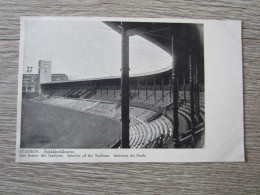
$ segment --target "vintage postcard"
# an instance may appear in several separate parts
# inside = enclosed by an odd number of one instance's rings
[[[228,161],[244,161],[243,93],[242,66],[241,21],[178,19],[130,18],[43,17],[21,17],[21,24],[18,96],[17,135],[16,162],[205,162]]]

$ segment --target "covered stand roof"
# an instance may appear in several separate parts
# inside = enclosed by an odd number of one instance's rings
[[[107,25],[113,29],[117,32],[121,34],[122,24],[124,24],[128,36],[138,35],[149,41],[153,43],[171,55],[174,59],[176,63],[177,67],[177,74],[187,74],[188,70],[189,60],[189,55],[191,55],[192,63],[198,66],[199,75],[204,75],[204,53],[203,28],[203,24],[179,23],[169,23],[137,22],[103,22]],[[204,76],[201,76],[200,81],[204,83]]]
[[[177,23],[164,23],[142,22],[118,22],[104,21],[105,24],[120,34],[122,30],[122,26],[123,24],[128,36],[132,36],[137,35],[151,42],[165,51],[171,55],[176,64],[178,76],[182,82],[184,74],[188,79],[189,71],[189,56],[191,56],[191,60],[194,65],[198,66],[199,77],[199,81],[202,85],[204,82],[204,57],[203,24]],[[164,81],[167,85],[168,79],[171,75],[171,67],[166,68],[166,69],[159,71],[130,76],[130,82],[138,78],[141,82],[148,79],[148,85],[150,81],[152,83],[153,78],[160,79],[160,81],[163,76],[165,79]],[[108,83],[116,83],[120,84],[120,77],[109,77],[105,78],[96,78],[84,80],[62,82],[66,83],[70,82],[74,84],[79,84],[83,82],[100,82],[105,81]],[[46,83],[47,84],[62,83],[60,82],[53,82],[51,83]],[[159,80],[156,82],[160,82]]]

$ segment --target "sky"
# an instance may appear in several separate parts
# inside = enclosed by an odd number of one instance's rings
[[[24,50],[23,73],[26,74],[27,66],[33,67],[31,74],[37,74],[38,70],[38,64],[39,60],[50,60],[52,64],[52,74],[62,73],[67,74],[70,80],[76,80],[102,77],[119,76],[120,74],[121,60],[121,36],[116,32],[102,22],[80,21],[26,21],[25,25],[24,42]],[[132,36],[130,39],[129,53],[130,57],[129,63],[130,69],[130,75],[151,72],[171,66],[171,56],[160,48],[139,36]]]

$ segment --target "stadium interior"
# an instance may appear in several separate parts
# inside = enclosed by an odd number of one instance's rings
[[[121,135],[115,135],[116,140],[111,143],[106,143],[109,148],[204,148],[205,133],[204,70],[203,26],[199,24],[177,24],[159,23],[105,22],[110,27],[122,35],[122,54],[121,77],[101,78],[73,81],[53,81],[40,84],[40,94],[26,99],[43,104],[55,106],[80,112],[87,113],[108,118],[121,124]],[[155,72],[129,76],[129,37],[133,35],[138,35],[148,40],[169,53],[172,57],[172,66],[164,70]]]

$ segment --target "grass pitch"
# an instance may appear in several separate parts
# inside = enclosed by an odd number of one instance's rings
[[[21,139],[21,148],[96,148],[107,148],[108,144],[111,145],[116,142],[121,134],[121,128],[120,123],[108,118],[104,117],[76,111],[41,103],[23,100],[22,105]]]

